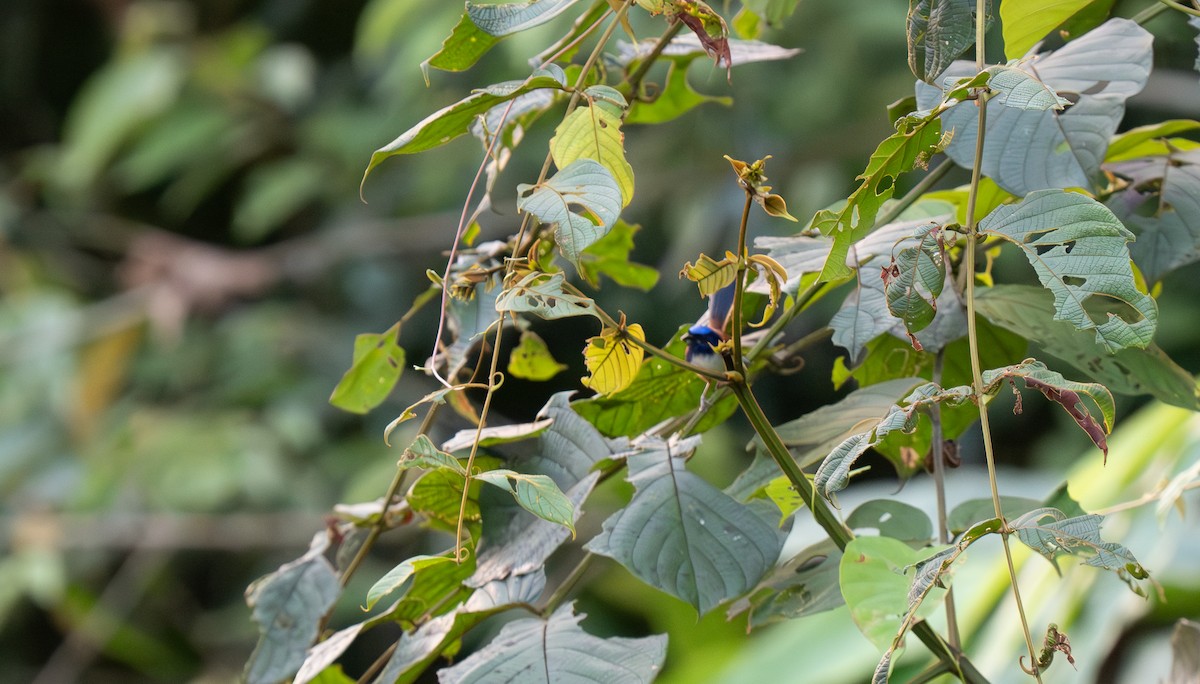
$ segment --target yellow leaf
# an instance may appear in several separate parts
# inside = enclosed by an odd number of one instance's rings
[[[601,164],[611,173],[619,188],[622,196],[622,206],[628,205],[634,195],[634,175],[632,167],[626,159],[624,148],[624,136],[620,129],[622,119],[600,106],[587,106],[576,109],[560,123],[550,143],[550,149],[556,166],[561,169],[580,159],[591,159]]]
[[[633,338],[644,342],[644,333],[640,325],[634,324],[619,330],[610,328],[602,331],[601,335],[590,338],[584,353],[586,366],[591,375],[583,380],[583,385],[602,395],[608,395],[619,391],[630,385],[640,369],[644,353],[643,348],[626,338]]]
[[[526,331],[522,334],[519,345],[511,352],[508,368],[508,373],[517,378],[533,381],[547,381],[568,367],[554,359],[544,341],[534,333]]]
[[[728,258],[717,261],[701,253],[695,265],[687,262],[679,275],[697,283],[701,296],[709,296],[733,282],[737,272],[736,260]]]

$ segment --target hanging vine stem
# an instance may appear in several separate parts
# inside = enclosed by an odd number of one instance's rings
[[[982,159],[986,129],[986,112],[990,94],[986,91],[981,93],[976,103],[978,110],[977,136],[967,206],[966,247],[964,261],[969,354],[971,363],[974,396],[979,410],[982,437],[995,516],[1002,521],[1001,539],[1014,598],[1020,619],[1023,634],[1031,661],[1031,670],[1026,670],[1041,684],[1042,680],[1037,663],[1037,654],[1020,593],[1019,584],[1009,542],[1012,531],[1004,517],[998,487],[993,446],[982,377],[978,336],[975,317],[975,299],[977,224],[975,215],[982,172]],[[976,0],[976,69],[981,73],[985,68],[985,42],[987,10],[987,0]]]
[[[931,455],[937,514],[937,537],[940,544],[950,544],[950,538],[947,522],[947,509],[945,491],[945,457],[941,402],[934,402],[930,412],[931,426]],[[944,599],[944,605],[947,622],[947,637],[951,645],[961,649],[961,643],[952,586],[948,586]],[[944,348],[936,352],[932,374],[932,382],[941,387],[945,353]]]

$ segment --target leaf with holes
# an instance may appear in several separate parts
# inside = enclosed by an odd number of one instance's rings
[[[584,353],[585,363],[590,375],[582,380],[584,385],[602,395],[610,395],[629,386],[637,375],[644,356],[644,351],[641,346],[633,342],[629,338],[644,342],[644,334],[639,324],[632,324],[620,330],[608,329],[604,330],[601,335],[590,338]]]
[[[595,682],[614,681],[614,668],[618,663],[619,681],[631,684],[650,684],[659,673],[666,655],[666,635],[660,635],[634,639],[613,637],[604,639],[591,635],[578,626],[585,615],[574,613],[572,603],[559,608],[546,619],[522,619],[505,624],[493,641],[452,667],[440,670],[438,674],[441,684],[498,684],[517,681],[572,682]]]
[[[544,224],[554,225],[555,239],[563,255],[574,264],[578,265],[580,255],[585,249],[605,236],[616,222],[622,207],[621,189],[610,172],[600,163],[590,159],[579,159],[562,169],[546,182],[537,186],[522,184],[518,186],[518,208],[533,215]]]
[[[555,319],[574,316],[590,315],[597,316],[594,303],[591,299],[564,291],[565,277],[562,273],[549,274],[537,271],[532,271],[524,274],[519,280],[507,287],[497,296],[495,304],[497,312],[528,312],[545,319]]]
[[[1103,541],[1099,532],[1104,517],[1092,514],[1070,517],[1056,508],[1041,508],[1030,512],[1013,521],[1011,525],[1022,542],[1043,556],[1057,567],[1056,558],[1062,555],[1073,555],[1083,557],[1085,564],[1115,572],[1135,591],[1139,591],[1134,581],[1144,579],[1149,575],[1128,549],[1120,544]]]
[[[604,521],[602,532],[587,545],[588,550],[617,560],[640,579],[693,605],[702,615],[727,599],[745,594],[773,567],[784,539],[782,533],[754,509],[731,498],[685,468],[685,456],[699,444],[698,437],[680,441],[648,440],[641,445],[641,451],[628,456],[629,480],[637,490],[631,503]]]
[[[885,292],[888,308],[892,315],[902,320],[910,336],[926,327],[933,321],[936,314],[937,298],[941,295],[946,277],[946,268],[940,238],[940,228],[936,224],[919,237],[918,244],[901,250],[885,273]]]
[[[999,206],[979,224],[979,233],[1002,238],[1020,248],[1033,267],[1041,283],[1055,296],[1055,319],[1069,322],[1079,330],[1094,330],[1097,343],[1111,353],[1127,347],[1145,348],[1151,341],[1157,324],[1158,312],[1154,299],[1137,289],[1130,265],[1127,244],[1134,237],[1105,206],[1083,195],[1055,190],[1042,190],[1030,194],[1021,203]],[[1122,312],[1127,318],[1109,311],[1102,322],[1095,322],[1084,305],[1094,296],[1127,304],[1129,310]]]
[[[1173,270],[1200,260],[1200,152],[1193,150],[1186,152],[1172,150],[1162,154],[1129,160],[1109,167],[1114,173],[1129,179],[1129,185],[1108,200],[1108,205],[1118,217],[1138,238],[1130,248],[1131,256],[1149,283],[1156,283]]]
[[[1035,75],[1047,87],[1076,101],[1067,110],[1028,110],[1005,105],[1006,94],[996,95],[987,105],[987,124],[982,161],[982,172],[1007,191],[1020,196],[1039,189],[1080,187],[1095,189],[1107,184],[1100,167],[1109,141],[1123,118],[1126,100],[1142,90],[1149,76],[1152,58],[1152,35],[1128,19],[1113,19],[1053,52],[1033,57],[1013,67]],[[973,167],[978,127],[978,111],[974,101],[956,106],[942,114],[942,128],[953,135],[945,153],[962,167]],[[916,89],[919,108],[935,107],[946,95],[941,89],[918,81]],[[974,62],[956,61],[943,77],[950,82],[977,74]]]
[[[830,610],[844,605],[838,582],[839,566],[842,554],[831,540],[825,540],[810,547],[778,566],[744,597],[731,604],[727,615],[729,619],[744,612],[749,612],[749,627],[753,629],[777,622],[799,618]]]
[[[626,103],[618,93],[620,100],[617,107],[611,108],[600,105],[579,107],[564,119],[558,126],[550,143],[551,154],[557,167],[561,169],[580,159],[591,159],[603,165],[610,173],[620,189],[622,206],[628,205],[634,194],[634,176],[632,167],[626,159],[624,147],[624,135],[621,130],[622,116]]]
[[[819,278],[824,281],[838,280],[849,276],[851,272],[845,261],[851,245],[860,240],[872,231],[876,217],[883,203],[892,197],[895,189],[894,182],[900,174],[926,165],[930,157],[939,150],[942,143],[941,128],[938,118],[902,120],[899,130],[881,143],[872,155],[865,170],[858,178],[862,182],[840,210],[821,210],[813,217],[812,226],[824,234],[833,236],[834,240]]]

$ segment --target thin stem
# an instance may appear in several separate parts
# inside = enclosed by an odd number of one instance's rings
[[[357,684],[364,684],[374,679],[376,675],[386,664],[391,658],[399,644],[399,640],[390,646],[374,661],[357,681]]]
[[[732,326],[733,360],[734,368],[744,376],[745,372],[744,359],[742,353],[742,305],[748,269],[747,262],[746,240],[749,215],[754,199],[753,189],[747,184],[745,188],[746,196],[740,223],[737,250],[737,267],[735,279],[735,292],[732,307]]]
[[[542,61],[541,66],[543,68],[560,58],[564,54],[576,46],[590,35],[594,30],[600,26],[607,17],[614,11],[610,7],[590,26],[582,32],[575,38],[567,43],[559,50],[551,56]]]
[[[941,402],[934,402],[930,414],[932,426],[932,443],[931,456],[933,463],[933,476],[935,488],[937,513],[937,536],[940,544],[948,544],[950,540],[947,522],[947,508],[945,492],[945,460]],[[956,616],[953,588],[949,587],[946,592],[944,603],[947,621],[947,635],[949,643],[956,648],[961,648],[961,641]],[[932,381],[941,387],[945,352],[942,348],[935,356]]]
[[[1160,3],[1165,6],[1192,16],[1200,17],[1200,10],[1194,9],[1186,6],[1174,0],[1159,0]]]
[[[633,98],[638,98],[641,82],[667,46],[683,27],[683,23],[674,17],[664,33],[660,37],[651,51],[641,62],[638,67],[627,80]]]
[[[967,242],[964,260],[969,353],[971,364],[974,394],[979,411],[983,443],[995,516],[1004,521],[1001,535],[1012,589],[1029,655],[1032,662],[1032,674],[1040,684],[1042,680],[1036,662],[1038,658],[1021,597],[1018,579],[1008,542],[1009,528],[1004,517],[998,489],[994,452],[986,402],[984,396],[978,337],[975,314],[975,265],[977,240],[977,227],[975,217],[985,139],[987,106],[990,93],[983,92],[977,101],[978,113],[977,135],[967,207]],[[985,35],[987,0],[976,0],[976,69],[982,72],[985,67]]]
[[[1149,21],[1169,9],[1166,5],[1159,4],[1155,4],[1149,6],[1131,18],[1131,20],[1140,25],[1144,25]]]
[[[592,553],[588,552],[583,556],[570,573],[559,585],[545,603],[539,612],[542,617],[550,615],[567,596],[574,587],[585,575],[595,557]]]
[[[474,464],[478,451],[483,429],[485,428],[492,399],[496,391],[503,383],[503,377],[498,371],[502,335],[504,327],[503,323],[506,312],[501,312],[497,322],[495,339],[492,352],[488,381],[488,387],[480,413],[480,418],[465,467],[464,483],[456,529],[455,559],[457,563],[462,563],[462,546],[464,522]],[[497,376],[501,378],[497,383]]]

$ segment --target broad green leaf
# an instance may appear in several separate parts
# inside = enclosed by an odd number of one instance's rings
[[[1041,188],[1095,188],[1106,183],[1100,168],[1109,141],[1123,117],[1125,100],[1142,90],[1150,72],[1152,56],[1152,36],[1129,19],[1113,19],[1052,53],[1036,56],[1015,66],[1034,75],[1057,94],[1073,94],[1077,103],[1061,112],[1053,110],[1028,110],[1005,106],[1003,93],[989,100],[982,166],[983,172],[1006,190],[1020,196]],[[977,109],[974,102],[953,107],[941,116],[943,130],[953,134],[945,153],[959,165],[970,169],[974,160],[978,122]],[[937,105],[945,95],[939,88],[917,82],[918,107],[927,108]],[[948,81],[976,74],[974,62],[956,62],[944,75]]]
[[[448,613],[423,622],[413,630],[401,636],[391,657],[375,680],[375,684],[412,684],[438,659],[442,652],[469,630],[491,615],[504,611],[516,604],[533,604],[544,590],[545,574],[539,570],[528,574],[488,583],[476,589],[465,604]]]
[[[649,441],[642,443],[642,451],[628,456],[629,480],[637,490],[631,503],[604,521],[603,531],[587,544],[587,550],[616,559],[642,581],[686,601],[703,614],[724,601],[742,594],[757,584],[774,565],[782,544],[782,534],[751,508],[736,501],[686,469],[683,456],[695,449],[698,437],[679,442]]]
[[[428,83],[428,66],[448,71],[463,71],[474,65],[483,54],[505,37],[547,22],[570,8],[578,0],[528,0],[524,2],[501,4],[476,4],[466,2],[466,10],[440,50],[421,65]]]
[[[928,558],[917,563],[912,582],[907,593],[907,608],[895,636],[878,663],[872,678],[872,684],[887,684],[892,660],[895,654],[903,645],[904,637],[927,597],[938,587],[943,585],[941,580],[952,564],[962,552],[965,546],[959,545],[946,548],[938,551]]]
[[[1105,163],[1125,161],[1148,156],[1166,156],[1171,152],[1166,143],[1169,138],[1180,133],[1190,133],[1200,129],[1200,121],[1181,119],[1173,119],[1131,129],[1120,134],[1113,138],[1108,147]],[[1172,142],[1178,147],[1186,138],[1173,138]]]
[[[884,499],[878,499],[863,503],[852,512],[846,519],[847,526],[854,530],[875,529],[879,535],[909,543],[916,543],[922,545],[929,542],[933,536],[933,527],[927,515],[922,510],[899,501]]]
[[[387,399],[403,371],[405,362],[405,352],[397,343],[398,327],[381,334],[361,334],[356,337],[352,364],[336,386],[329,400],[333,406],[355,413],[366,413]]]
[[[694,90],[689,83],[687,75],[688,67],[696,57],[668,59],[668,68],[662,90],[650,101],[636,100],[632,103],[626,120],[632,124],[660,124],[676,119],[699,105],[711,102],[727,106],[732,105],[733,99],[728,97],[705,95]]]
[[[406,629],[425,620],[454,610],[470,597],[473,590],[463,584],[476,570],[475,557],[467,553],[462,562],[424,564],[415,570],[410,584],[402,597],[376,619],[397,622]]]
[[[548,88],[561,90],[566,86],[562,70],[539,70],[524,81],[509,81],[476,91],[467,97],[430,115],[388,144],[373,153],[363,176],[364,183],[372,170],[389,157],[402,154],[413,154],[437,147],[467,132],[478,117],[485,114],[494,106],[539,89]]]
[[[524,331],[522,335],[518,346],[512,350],[507,368],[509,374],[516,378],[533,381],[547,381],[568,368],[567,366],[556,361],[543,340],[532,331]]]
[[[911,70],[918,79],[932,83],[950,64],[975,43],[975,11],[977,4],[975,0],[910,0],[907,20],[908,62]]]
[[[585,615],[574,613],[572,604],[558,608],[548,619],[521,619],[506,624],[493,641],[454,666],[438,671],[441,684],[505,684],[513,682],[598,682],[619,681],[631,684],[650,684],[658,674],[666,655],[666,635],[636,639],[614,638],[604,639],[591,635],[578,626]]]
[[[1071,104],[1070,100],[1063,98],[1033,75],[1021,69],[1010,66],[999,65],[988,68],[988,87],[1005,95],[998,100],[1006,106],[1027,110],[1045,110],[1049,109],[1060,110]]]
[[[598,162],[588,159],[580,159],[561,169],[543,184],[536,186],[522,184],[518,186],[518,209],[534,215],[541,223],[554,225],[556,242],[566,259],[577,265],[583,251],[606,235],[615,223],[622,207],[621,189],[610,172]]]
[[[619,219],[607,235],[591,245],[581,254],[579,265],[580,275],[594,287],[600,287],[600,276],[605,275],[620,285],[647,291],[651,290],[659,279],[659,272],[652,267],[630,261],[629,256],[634,247],[633,238],[634,234],[641,229],[640,225],[626,223]]]
[[[628,205],[634,194],[634,176],[632,167],[626,159],[624,147],[624,135],[621,130],[622,114],[626,105],[622,97],[619,111],[613,113],[601,105],[579,107],[564,119],[556,129],[556,133],[550,142],[550,150],[557,167],[561,169],[580,159],[590,159],[600,163],[608,170],[620,189],[622,206]]]
[[[913,549],[902,541],[885,537],[858,536],[844,550],[840,565],[840,584],[842,593],[854,621],[864,635],[880,649],[888,649],[901,625],[902,618],[909,610],[908,596],[910,581],[905,575],[905,569],[914,566],[927,553]],[[921,603],[918,615],[927,615],[934,607],[934,602]]]
[[[569,499],[557,486],[551,478],[545,475],[528,475],[505,469],[500,469],[480,473],[474,476],[478,480],[493,485],[510,492],[523,508],[544,520],[561,525],[570,530],[573,538],[575,534],[574,520],[575,511]]]
[[[564,291],[565,277],[561,272],[552,274],[535,271],[526,272],[518,281],[507,286],[497,297],[495,304],[497,312],[528,312],[545,319],[555,319],[574,316],[590,315],[597,316],[593,300]]]
[[[304,663],[308,648],[317,637],[321,620],[336,601],[341,589],[337,574],[324,556],[329,544],[328,534],[323,531],[315,536],[308,552],[303,556],[254,582],[246,591],[246,602],[251,607],[254,621],[259,625],[260,638],[246,665],[244,676],[248,684],[271,684],[292,677]]]
[[[628,387],[612,395],[577,401],[571,406],[605,435],[633,437],[666,420],[684,415],[697,408],[708,383],[697,375],[657,357],[653,357],[643,363],[634,380]],[[692,430],[699,434],[724,421],[737,409],[735,396],[727,396],[708,408]],[[685,346],[681,338],[687,326],[682,326],[665,347],[666,351],[679,358],[683,357]]]
[[[611,395],[629,386],[638,374],[644,355],[642,347],[633,342],[629,338],[644,342],[644,334],[639,324],[632,324],[621,330],[605,329],[601,335],[590,338],[584,353],[585,363],[590,375],[582,380],[585,386],[601,395]]]
[[[924,167],[931,156],[939,150],[942,140],[939,119],[927,120],[902,120],[899,130],[881,143],[872,155],[865,170],[857,178],[862,182],[839,211],[821,210],[814,217],[811,225],[823,234],[833,236],[834,240],[821,272],[820,279],[824,281],[838,280],[851,274],[845,262],[850,246],[870,233],[874,227],[875,219],[883,203],[893,196],[897,176],[918,166]]]
[[[728,613],[730,619],[743,612],[749,611],[748,623],[751,629],[777,622],[794,619],[834,609],[844,604],[838,583],[841,552],[832,541],[826,540],[808,548],[777,567],[768,575],[745,597],[731,604]]]
[[[400,468],[447,469],[457,473],[465,475],[466,471],[458,459],[447,453],[438,450],[426,435],[421,434],[416,439],[404,452],[398,464]]]
[[[406,499],[410,508],[416,513],[423,514],[436,528],[453,530],[457,527],[463,492],[464,476],[449,469],[439,469],[427,472],[420,477],[409,490]],[[470,491],[463,517],[464,524],[478,524],[481,520],[479,500],[480,483],[472,481]],[[497,463],[496,459],[476,457],[475,467],[495,467]]]
[[[1111,165],[1112,171],[1131,180],[1124,190],[1111,197],[1108,204],[1121,221],[1136,235],[1136,241],[1130,247],[1131,256],[1149,283],[1156,283],[1166,274],[1178,268],[1200,260],[1200,151],[1194,150],[1186,153],[1171,152],[1165,155],[1132,160]]]
[[[1011,59],[1021,58],[1037,43],[1053,30],[1069,18],[1090,4],[1093,0],[1002,0],[999,12],[1002,24],[1006,58]]]
[[[368,591],[366,601],[366,610],[371,610],[379,600],[398,590],[420,570],[437,564],[454,562],[454,558],[443,556],[436,556],[418,555],[404,561],[380,578]]]
[[[1129,263],[1127,244],[1134,237],[1106,207],[1083,195],[1054,190],[1032,192],[1021,203],[999,206],[978,225],[980,234],[1003,238],[1020,248],[1033,267],[1043,285],[1055,296],[1055,319],[1071,323],[1079,330],[1094,330],[1096,341],[1110,353],[1129,347],[1145,348],[1153,337],[1158,315],[1155,300],[1137,289]],[[1095,322],[1084,306],[1095,295],[1127,304],[1130,309],[1117,314],[1110,313],[1102,323]]]
[[[1147,578],[1146,572],[1127,548],[1117,543],[1103,541],[1100,535],[1100,528],[1104,518],[1099,515],[1086,515],[1070,517],[1055,508],[1041,508],[1030,512],[1011,522],[1011,526],[1016,530],[1018,539],[1057,566],[1056,560],[1059,555],[1075,555],[1084,558],[1085,564],[1116,572],[1136,591],[1133,581]]]
[[[992,322],[1031,340],[1049,354],[1064,361],[1115,392],[1134,395],[1149,394],[1164,402],[1192,410],[1200,410],[1200,392],[1192,374],[1175,363],[1153,342],[1144,349],[1126,348],[1111,354],[1089,335],[1081,335],[1070,323],[1054,320],[1053,296],[1037,286],[999,285],[977,293],[977,312]],[[989,363],[994,367],[1001,364]]]
[[[293,679],[291,684],[307,684],[314,681],[320,684],[331,683],[338,680],[331,679],[325,674],[333,663],[338,659],[353,642],[365,627],[365,623],[358,623],[334,633],[324,640],[311,648],[304,663]],[[351,682],[355,681],[347,678],[343,681]],[[336,672],[341,672],[339,667]]]

